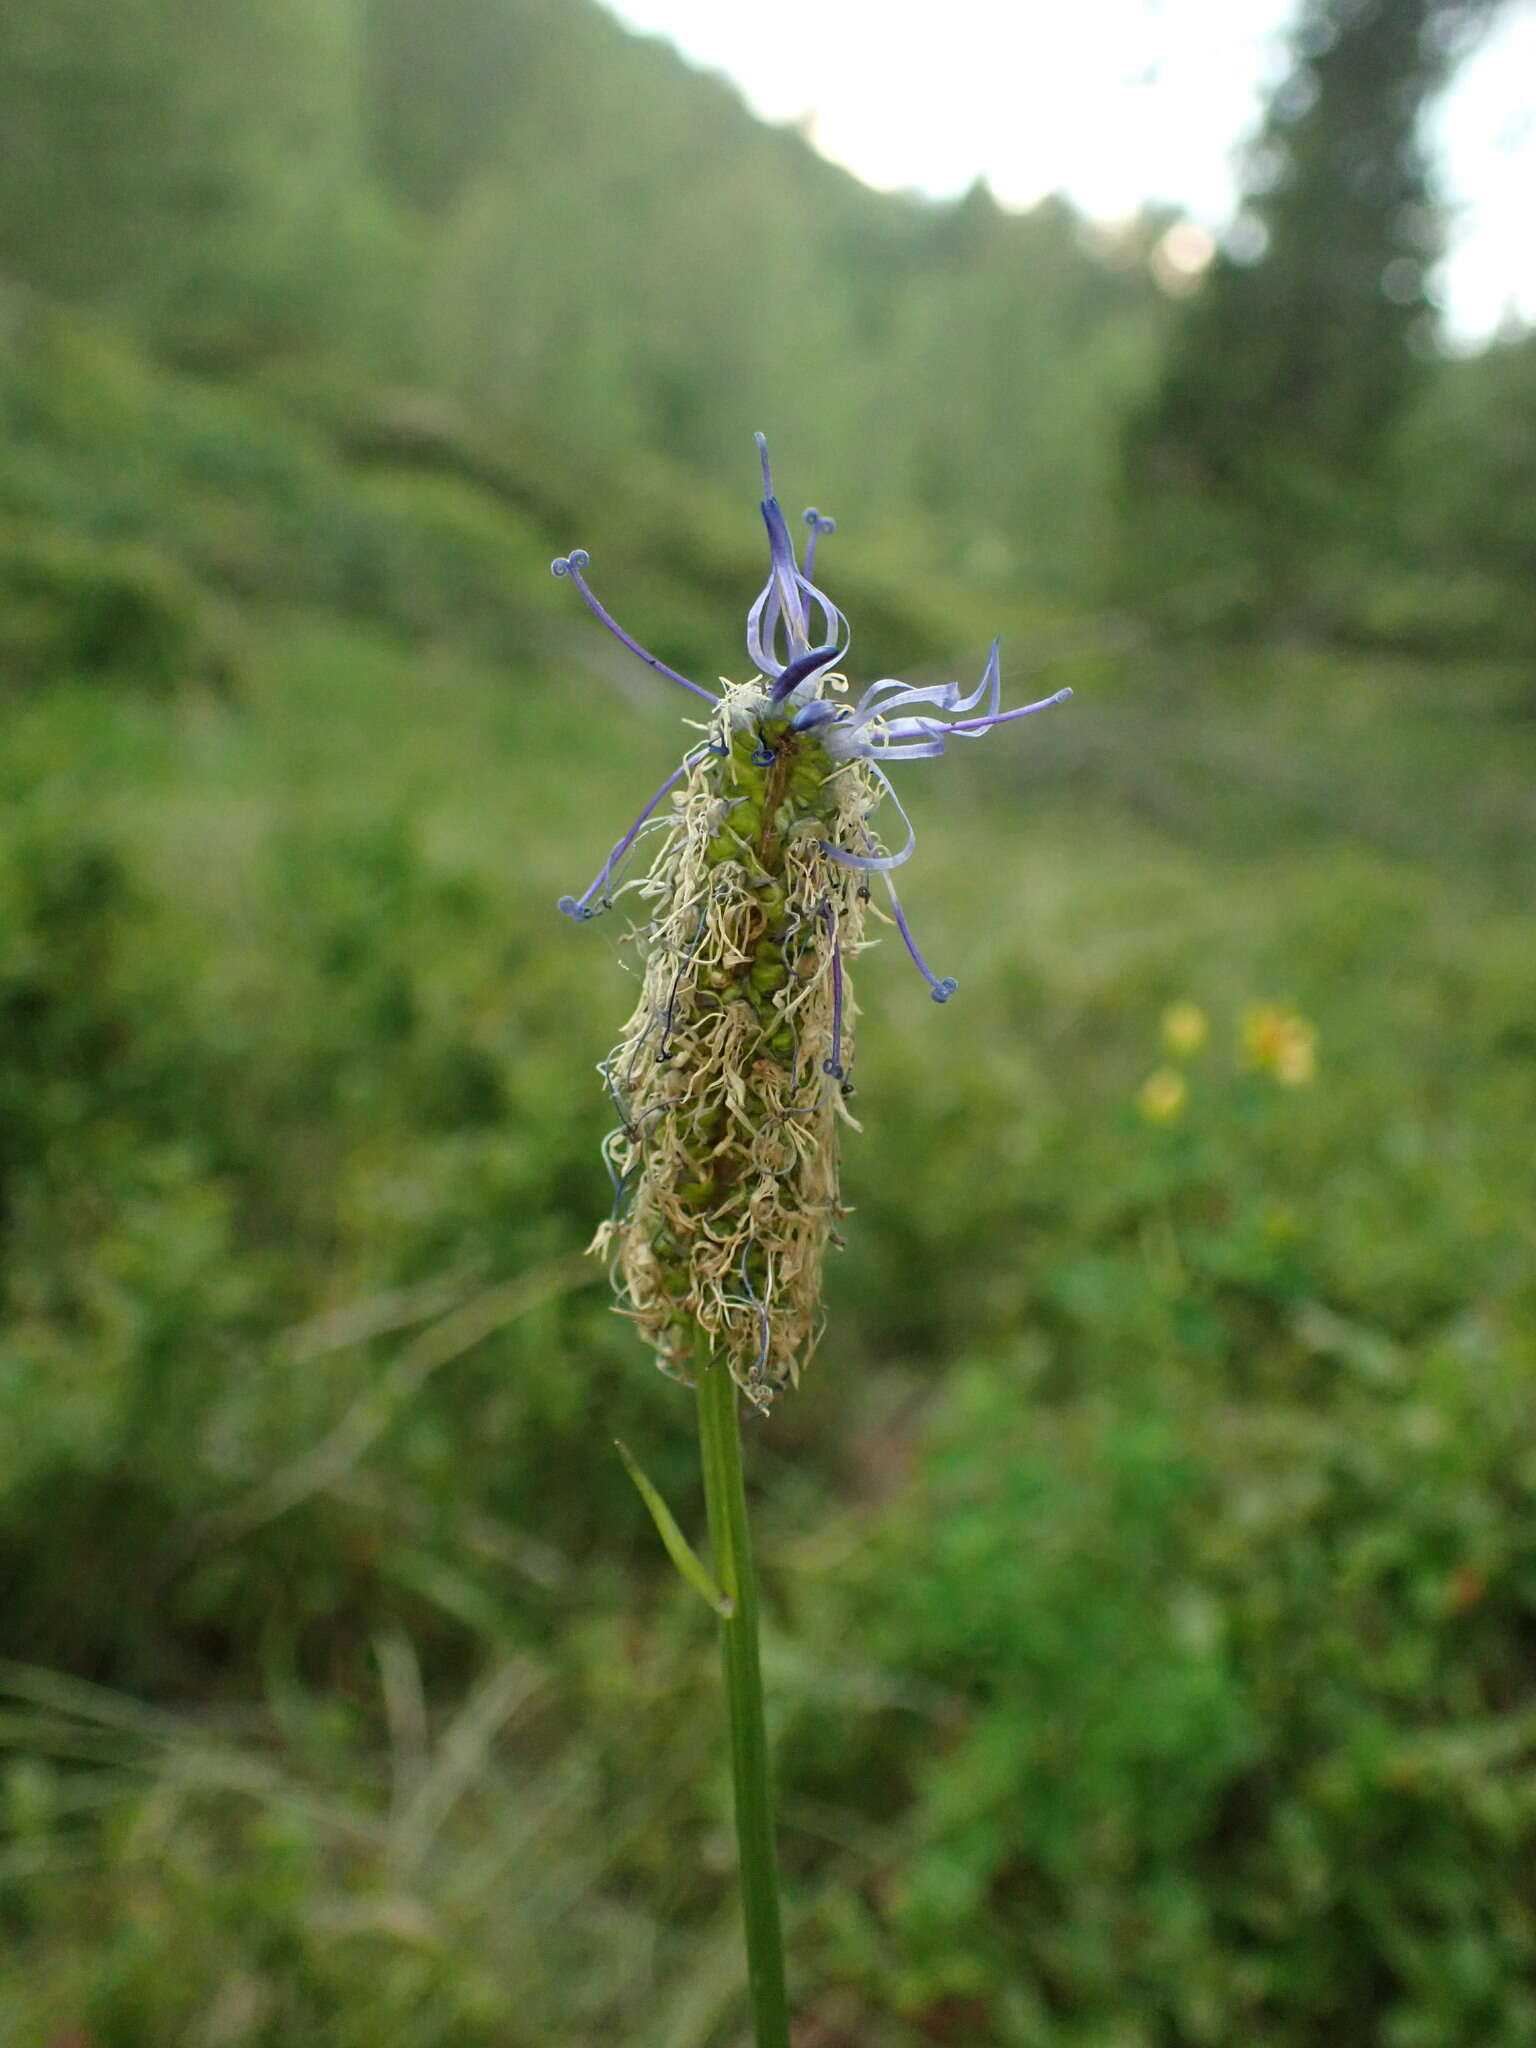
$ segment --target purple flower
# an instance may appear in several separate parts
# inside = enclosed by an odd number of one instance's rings
[[[786,522],[773,490],[765,436],[757,434],[764,492],[761,508],[770,543],[770,579],[748,612],[746,648],[762,679],[770,684],[769,705],[812,702],[822,678],[836,668],[850,643],[846,621],[829,599],[808,578],[818,534],[833,530],[834,523],[810,509],[805,516],[809,528],[803,567],[797,564]]]
[[[912,958],[940,1003],[955,992],[955,982],[932,973],[915,942],[889,876],[915,849],[915,832],[885,771],[886,764],[938,757],[952,738],[972,739],[1071,697],[1069,688],[1027,705],[1002,709],[998,641],[994,641],[980,680],[968,694],[955,682],[918,686],[887,678],[872,683],[852,705],[823,692],[847,687],[840,669],[851,643],[847,620],[811,578],[817,541],[835,530],[834,522],[812,508],[803,515],[808,534],[799,561],[773,486],[765,437],[757,434],[763,489],[761,508],[769,543],[769,577],[747,614],[746,648],[757,673],[752,683],[718,695],[653,656],[617,623],[594,595],[584,575],[590,557],[580,549],[552,563],[554,575],[569,578],[595,617],[640,660],[717,709],[709,750],[724,756],[734,735],[748,730],[757,738],[752,760],[764,768],[799,742],[814,742],[833,768],[861,761],[879,792],[894,804],[907,834],[899,850],[885,852],[865,829],[860,846],[818,841],[829,862],[880,875],[891,897],[894,921]],[[558,907],[578,921],[589,921],[612,903],[609,889],[641,835],[664,822],[655,815],[664,797],[703,754],[696,748],[614,846],[594,881],[580,898],[563,897]]]

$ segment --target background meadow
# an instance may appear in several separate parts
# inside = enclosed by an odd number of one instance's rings
[[[874,194],[586,0],[12,0],[0,18],[0,1606],[0,2037],[20,2048],[737,2048],[744,2023],[714,1642],[610,1448],[623,1436],[692,1530],[703,1523],[689,1402],[652,1370],[581,1251],[606,1205],[598,1061],[630,1006],[618,917],[578,930],[555,913],[680,753],[679,703],[586,620],[547,562],[579,543],[604,600],[661,655],[705,679],[741,671],[743,615],[763,576],[752,429],[769,432],[784,498],[838,514],[821,566],[853,625],[856,674],[973,678],[996,631],[1013,699],[1072,684],[1073,704],[901,778],[921,838],[906,905],[958,1001],[940,1010],[890,943],[864,961],[850,1221],[820,1357],[752,1444],[801,2048],[997,2042],[1004,2048],[1526,2048],[1536,2041],[1536,1261],[1536,835],[1536,342],[1514,330],[1475,354],[1431,347],[1422,269],[1435,214],[1407,136],[1488,8],[1311,5],[1305,92],[1270,115],[1266,256],[1170,282],[1166,214],[1103,235],[1057,199],[1024,213]]]

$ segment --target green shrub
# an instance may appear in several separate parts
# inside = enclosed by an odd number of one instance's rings
[[[220,676],[224,663],[214,648],[197,587],[165,557],[148,548],[103,546],[45,529],[0,525],[0,681],[16,689],[73,679],[167,694],[192,681]]]
[[[1132,1384],[1088,1406],[1042,1403],[1039,1377],[1006,1365],[970,1367],[947,1382],[910,1488],[820,1602],[817,1632],[856,1644],[908,1703],[861,1717],[810,1715],[783,1750],[789,1776],[824,1798],[829,1782],[880,1788],[878,1811],[905,1808],[903,1865],[845,1921],[831,1968],[877,1977],[914,2014],[963,1998],[987,2041],[1220,2044],[1255,2038],[1297,2048],[1332,2039],[1410,2048],[1473,2040],[1520,2048],[1536,2039],[1536,1926],[1524,1860],[1536,1803],[1536,1739],[1522,1674],[1536,1603],[1536,1428],[1516,1361],[1447,1346],[1412,1379],[1366,1387],[1342,1375],[1321,1411],[1219,1405],[1193,1376],[1177,1398]]]

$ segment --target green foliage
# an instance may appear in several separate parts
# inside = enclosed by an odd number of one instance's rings
[[[1486,604],[1499,604],[1519,618],[1511,593],[1531,587],[1536,556],[1536,337],[1510,334],[1480,356],[1450,363],[1406,424],[1398,459],[1408,533],[1419,548],[1450,559],[1461,582],[1477,578]]]
[[[492,421],[522,506],[605,505],[611,479],[664,471],[670,493],[740,487],[744,421],[773,429],[785,463],[813,472],[825,502],[874,507],[865,529],[890,551],[992,588],[1117,589],[1175,622],[1228,629],[1271,619],[1421,645],[1469,618],[1482,641],[1525,644],[1529,606],[1506,560],[1526,548],[1528,494],[1448,492],[1420,437],[1389,447],[1412,394],[1485,381],[1431,364],[1422,277],[1436,237],[1415,118],[1483,8],[1440,0],[1312,12],[1254,160],[1252,200],[1271,242],[1256,266],[1222,257],[1165,346],[1169,315],[1148,273],[1168,217],[1154,213],[1108,243],[1058,200],[1012,215],[980,187],[952,206],[874,194],[817,157],[796,133],[762,127],[721,80],[686,70],[662,44],[628,34],[590,0],[288,0],[273,9],[126,0],[101,8],[20,0],[0,26],[0,118],[13,141],[0,168],[0,269],[8,279],[106,311],[176,355],[225,377],[261,372],[271,389],[351,382],[355,426],[360,371],[433,389],[405,403],[421,419],[454,393],[467,415],[452,437],[478,448]],[[1418,571],[1423,523],[1400,515],[1423,493],[1458,510],[1433,526],[1435,554],[1462,593],[1444,612],[1404,618],[1402,582]],[[337,553],[379,551],[345,500],[328,508]],[[1142,486],[1125,521],[1118,482],[1129,421]],[[1508,435],[1513,401],[1495,370],[1480,401]],[[328,550],[311,530],[281,571],[299,581]],[[383,591],[397,586],[398,564],[365,562]],[[1326,574],[1342,547],[1354,582]],[[1382,601],[1353,587],[1382,576]]]
[[[29,687],[76,677],[164,691],[200,675],[216,673],[219,662],[208,645],[196,588],[171,565],[148,550],[102,548],[61,536],[49,528],[0,530],[0,673],[11,686]]]
[[[393,231],[364,179],[351,0],[273,0],[257,12],[235,0],[118,0],[104,9],[84,0],[22,1],[0,21],[0,117],[9,141],[0,168],[0,268],[52,292],[120,310],[149,332],[202,352],[244,361],[276,348],[365,330],[390,301],[383,277],[399,254]]]
[[[130,2044],[200,2028],[237,2042],[502,2039],[523,2014],[530,2040],[731,2041],[739,1977],[721,1840],[727,1784],[698,1770],[715,1716],[711,1647],[607,1441],[622,1434],[692,1536],[701,1518],[688,1421],[576,1256],[603,1204],[595,1062],[615,1021],[603,927],[573,933],[550,909],[673,755],[682,727],[589,674],[484,660],[538,614],[530,570],[491,611],[494,563],[531,545],[491,463],[389,461],[355,389],[239,398],[62,331],[9,362],[10,491],[99,512],[122,449],[143,451],[109,509],[117,532],[161,544],[238,617],[239,689],[152,696],[64,679],[13,700],[0,965],[7,1322],[0,1362],[0,1582],[15,1679],[0,2017],[28,2045],[72,2026]],[[1144,657],[1077,659],[1078,704],[1026,748],[946,759],[912,796],[926,856],[907,905],[962,997],[939,1012],[896,957],[866,970],[849,1250],[834,1270],[833,1335],[800,1396],[756,1443],[799,2000],[833,2038],[1132,2041],[1526,2039],[1528,1748],[1518,1679],[1533,1595],[1526,1354],[1531,871],[1518,671],[1186,653],[1157,701]],[[1294,1001],[1321,1034],[1316,1080],[1289,1088],[1240,1057],[1248,1004]],[[1137,1112],[1164,1006],[1188,996],[1213,1019],[1172,1123]],[[681,643],[717,646],[729,559],[695,534],[686,572],[657,592]],[[395,581],[338,571],[337,531],[394,549]],[[229,579],[225,521],[239,510],[249,575]],[[543,1702],[498,1722],[516,1671]],[[61,1697],[58,1673],[110,1688]]]
[[[231,599],[261,598],[335,605],[413,638],[454,627],[498,653],[526,638],[530,613],[549,607],[544,540],[479,478],[444,476],[409,460],[371,461],[357,474],[347,458],[355,444],[386,435],[385,401],[355,372],[336,373],[320,391],[295,379],[262,402],[218,384],[177,378],[147,363],[111,334],[34,308],[19,321],[8,348],[0,347],[0,578],[9,601],[0,629],[9,681],[115,671],[155,683],[213,678],[238,660],[238,631],[222,630]]]
[[[1223,254],[1187,311],[1158,398],[1144,423],[1142,459],[1154,477],[1179,482],[1181,473],[1258,505],[1267,515],[1306,518],[1306,505],[1287,501],[1370,472],[1415,377],[1410,338],[1427,323],[1424,271],[1437,241],[1418,126],[1425,99],[1445,77],[1455,33],[1479,11],[1464,0],[1311,0],[1296,34],[1294,71],[1275,97],[1249,165],[1249,207],[1265,246],[1253,262]]]
[[[1016,219],[979,192],[953,209],[876,196],[816,157],[795,133],[765,130],[721,81],[686,71],[661,44],[629,36],[590,0],[328,0],[293,0],[265,10],[173,0],[116,0],[107,10],[22,0],[0,25],[0,119],[16,142],[0,167],[0,272],[116,315],[178,354],[227,375],[341,346],[376,370],[447,386],[557,468],[650,454],[717,481],[739,482],[744,420],[775,428],[786,455],[814,456],[819,489],[881,507],[887,530],[935,539],[966,573],[1072,582],[1105,542],[1118,413],[1151,373],[1157,299],[1139,263],[1110,268],[1087,251],[1072,211],[1057,201]]]
[[[889,1515],[831,1597],[870,1654],[926,1685],[929,1701],[865,1723],[874,1751],[825,1734],[853,1783],[900,1770],[916,1847],[886,1892],[866,1895],[839,1938],[843,1966],[882,1980],[900,1955],[900,1994],[911,2010],[967,1999],[977,2037],[1004,2042],[1350,2038],[1395,2043],[1536,2039],[1536,2006],[1523,1991],[1536,1943],[1520,1870],[1532,1812],[1531,1737],[1514,1617],[1529,1612],[1533,1442],[1525,1374],[1454,1342],[1402,1371],[1362,1350],[1304,1411],[1283,1400],[1224,1407],[1149,1386],[1090,1404],[1054,1400],[1042,1373],[998,1364],[964,1370],[946,1386],[924,1444],[922,1491]]]
[[[583,541],[613,607],[701,677],[739,670],[741,615],[761,577],[746,433],[782,422],[782,462],[844,516],[832,586],[856,620],[856,674],[907,673],[1005,633],[1008,687],[1076,685],[1072,709],[912,772],[914,924],[961,997],[937,1010],[889,943],[865,970],[848,1228],[823,1355],[748,1455],[757,1486],[798,2024],[823,2044],[1531,2046],[1536,1445],[1531,1442],[1531,854],[1529,344],[1433,366],[1384,458],[1394,502],[1306,474],[1330,556],[1286,555],[1285,618],[1335,644],[1199,642],[1213,619],[1253,636],[1274,615],[1273,534],[1194,494],[1108,572],[1182,638],[1066,603],[1105,572],[1116,432],[1156,373],[1164,316],[1143,273],[1152,220],[1104,267],[1068,210],[877,198],[586,4],[24,5],[0,22],[0,644],[8,729],[0,786],[0,1651],[0,2035],[24,2048],[364,2048],[632,2040],[642,2048],[735,2048],[743,2012],[710,1631],[607,1445],[621,1435],[693,1538],[703,1519],[688,1408],[642,1359],[580,1251],[604,1205],[597,1061],[624,1006],[607,924],[576,932],[555,915],[687,737],[645,678],[560,611],[548,557]],[[1315,1074],[1257,1056],[1252,1006],[1293,1006],[1318,1033]],[[1204,1047],[1171,1051],[1158,1020],[1182,1000],[1211,1020]]]
[[[1427,275],[1443,236],[1421,129],[1426,108],[1493,9],[1493,0],[1311,0],[1295,30],[1293,71],[1276,93],[1248,160],[1245,214],[1176,321],[1154,388],[1125,407],[1122,591],[1180,629],[1248,630],[1272,622],[1393,647],[1526,646],[1532,632],[1528,563],[1536,524],[1522,422],[1520,348],[1496,347],[1475,361],[1438,361]]]

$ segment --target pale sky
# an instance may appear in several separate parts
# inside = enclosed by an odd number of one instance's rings
[[[611,10],[632,27],[669,37],[692,63],[729,75],[759,114],[773,122],[804,121],[818,149],[872,185],[950,197],[984,174],[1002,202],[1023,207],[1058,189],[1096,219],[1123,218],[1148,199],[1170,202],[1218,232],[1234,212],[1234,151],[1258,123],[1264,94],[1287,69],[1283,39],[1297,0],[1078,0],[1074,7],[1034,0],[949,0],[908,12],[878,0],[609,0]],[[1509,312],[1536,322],[1536,0],[1507,0],[1499,25],[1473,54],[1431,123],[1444,194],[1455,205],[1451,253],[1438,278],[1452,333],[1465,340],[1489,333]]]

